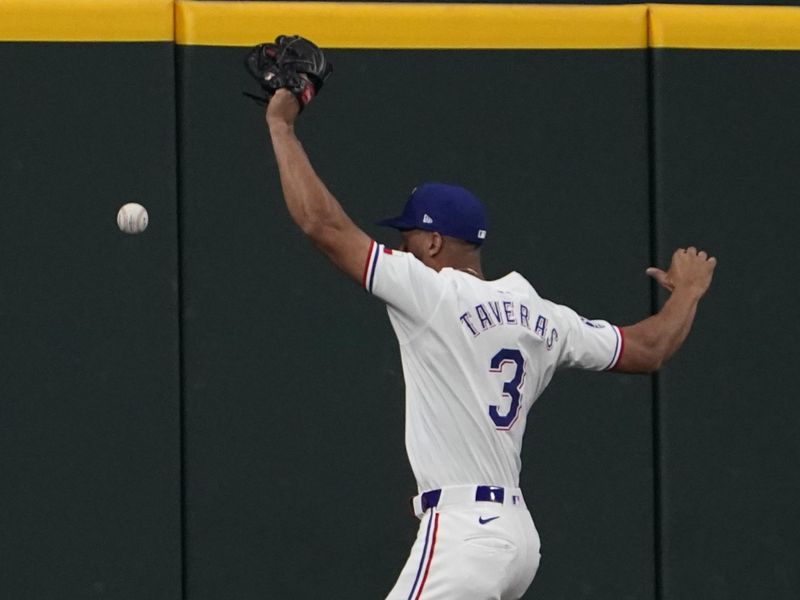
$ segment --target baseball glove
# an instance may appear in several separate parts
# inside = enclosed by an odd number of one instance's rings
[[[298,100],[301,110],[319,93],[325,81],[333,71],[332,66],[326,59],[321,49],[309,40],[296,35],[292,36],[279,35],[273,43],[265,43],[255,46],[246,57],[245,65],[250,74],[257,80],[265,93],[265,97],[244,93],[261,105],[266,105],[278,89],[285,88],[292,92]]]

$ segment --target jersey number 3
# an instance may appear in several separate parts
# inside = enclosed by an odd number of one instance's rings
[[[489,414],[497,429],[506,430],[510,429],[517,420],[521,406],[520,398],[525,373],[524,369],[525,365],[523,357],[520,351],[516,349],[502,349],[491,359],[490,372],[502,372],[505,364],[515,364],[515,370],[512,379],[504,383],[503,390],[503,395],[509,397],[511,401],[508,413],[501,415],[497,405],[490,405]]]

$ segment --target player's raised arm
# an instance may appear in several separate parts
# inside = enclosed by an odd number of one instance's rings
[[[357,281],[361,280],[371,240],[360,228],[355,225],[315,172],[294,131],[294,124],[299,111],[299,104],[294,95],[285,89],[280,89],[274,95],[267,106],[266,119],[279,171],[282,188],[287,207],[292,218],[303,231],[337,267]]]
[[[672,294],[658,313],[634,325],[622,328],[624,339],[624,351],[614,370],[631,373],[648,373],[658,370],[682,345],[691,328],[699,301],[709,288],[716,264],[716,259],[693,247],[686,249],[679,249],[674,253],[669,270],[665,272],[656,268],[648,268],[647,273]]]

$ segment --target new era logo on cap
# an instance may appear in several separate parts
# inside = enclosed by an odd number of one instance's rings
[[[426,213],[427,214],[424,214],[422,221],[426,224],[431,224],[434,222],[432,218]]]
[[[482,240],[486,238],[486,230],[482,229],[479,229],[477,235],[478,239],[480,239]]]

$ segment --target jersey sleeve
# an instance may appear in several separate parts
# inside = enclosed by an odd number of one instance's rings
[[[571,308],[561,305],[555,305],[562,337],[558,367],[571,367],[597,371],[613,369],[618,363],[624,350],[624,337],[621,329],[605,320],[591,320],[580,316]]]
[[[437,271],[426,266],[410,253],[393,250],[373,241],[370,246],[361,283],[366,291],[383,300],[390,308],[392,319],[409,335],[415,329],[428,323],[444,293],[444,281]]]

